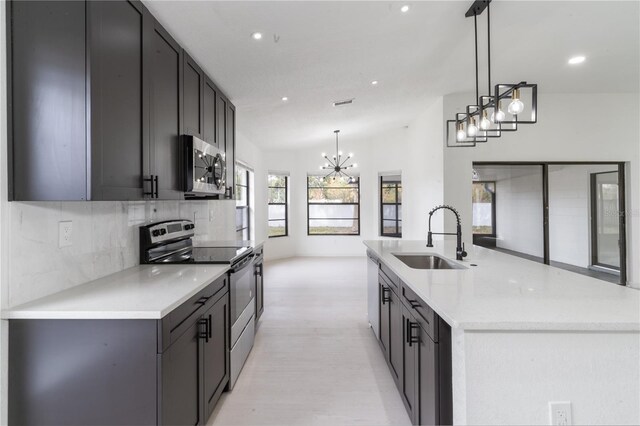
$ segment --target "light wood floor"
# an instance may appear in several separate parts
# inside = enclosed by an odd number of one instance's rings
[[[366,294],[366,258],[296,258],[265,264],[265,311],[260,321],[254,347],[233,390],[223,395],[209,421],[208,425],[410,425],[409,419],[374,335],[368,325]]]

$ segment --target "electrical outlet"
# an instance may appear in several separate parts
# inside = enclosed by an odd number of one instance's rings
[[[64,247],[71,246],[73,242],[72,235],[72,221],[60,221],[59,224],[59,247]]]
[[[572,425],[571,406],[571,401],[560,401],[558,402],[549,402],[550,424],[553,425]]]

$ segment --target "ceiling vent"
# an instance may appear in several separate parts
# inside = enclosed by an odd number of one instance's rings
[[[348,105],[352,103],[353,103],[354,98],[352,98],[350,99],[338,101],[334,101],[333,104],[334,107],[339,106]]]

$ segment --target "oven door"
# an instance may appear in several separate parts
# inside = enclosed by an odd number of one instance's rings
[[[253,262],[254,254],[250,254],[243,259],[236,265],[233,266],[229,273],[230,291],[230,312],[232,328],[231,335],[231,347],[240,335],[246,324],[239,320],[253,299]],[[251,317],[252,312],[247,314]]]

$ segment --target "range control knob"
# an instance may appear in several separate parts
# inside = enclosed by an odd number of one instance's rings
[[[157,230],[153,230],[152,232],[152,236],[155,237],[156,237],[160,235],[160,231],[156,229]]]
[[[167,233],[166,229],[161,229],[160,231],[160,235],[165,235]]]
[[[189,227],[189,229],[194,229],[195,225],[193,224],[188,225]]]

